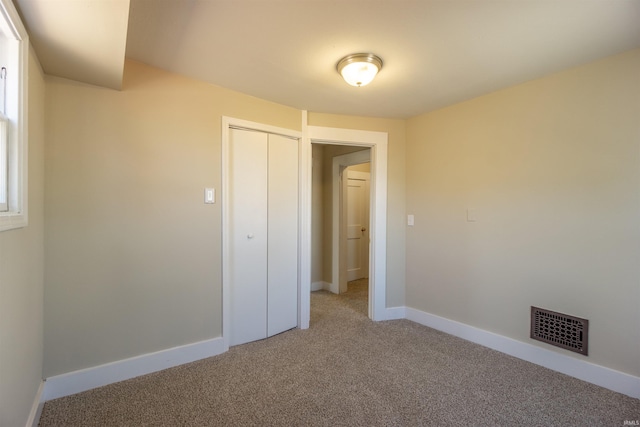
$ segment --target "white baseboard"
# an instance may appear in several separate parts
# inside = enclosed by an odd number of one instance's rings
[[[640,378],[621,372],[526,343],[503,336],[412,308],[406,307],[406,319],[487,347],[573,377],[636,398],[640,398]]]
[[[405,319],[406,317],[406,308],[404,307],[392,307],[390,308],[386,308],[386,320],[390,320]]]
[[[143,355],[73,372],[47,378],[45,382],[42,402],[66,396],[121,381],[213,356],[223,353],[228,350],[222,337],[212,339]]]
[[[331,286],[331,284],[327,282],[321,281],[317,281],[319,282],[314,282],[311,284],[311,288],[310,288],[312,292],[314,291],[325,290],[329,291]]]
[[[26,427],[37,427],[39,423],[40,417],[44,406],[44,402],[42,398],[45,382],[46,381],[41,381],[34,399],[32,406],[26,425]]]

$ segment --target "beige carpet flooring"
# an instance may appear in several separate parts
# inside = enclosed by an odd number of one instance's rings
[[[625,421],[640,421],[640,401],[566,376],[405,320],[374,323],[366,317],[367,299],[366,281],[350,284],[348,293],[338,296],[322,291],[312,293],[311,327],[307,330],[293,330],[265,340],[234,347],[222,355],[48,402],[43,411],[39,426],[564,426],[623,426]]]

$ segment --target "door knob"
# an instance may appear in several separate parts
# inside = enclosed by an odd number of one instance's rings
[[[363,226],[361,229],[362,232],[365,232],[366,230],[365,226],[364,228]]]
[[[254,234],[251,233],[247,235],[248,240],[249,239],[253,239],[254,238]]]

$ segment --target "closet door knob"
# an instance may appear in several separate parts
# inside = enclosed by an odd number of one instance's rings
[[[248,240],[249,239],[253,239],[254,238],[254,234],[251,233],[247,235]]]

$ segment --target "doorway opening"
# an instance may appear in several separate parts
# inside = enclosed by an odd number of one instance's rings
[[[342,295],[357,288],[357,293],[350,292],[348,297],[353,298],[356,294],[366,305],[363,314],[370,317],[371,309],[368,294],[370,255],[370,171],[371,149],[368,147],[331,144],[312,144],[312,232],[311,291],[323,290]]]
[[[311,126],[307,126],[303,132],[307,135],[303,142],[302,161],[302,178],[303,182],[302,207],[304,211],[302,217],[301,266],[299,328],[309,328],[310,308],[310,297],[312,286],[317,289],[317,276],[312,275],[313,256],[312,245],[312,168],[313,162],[312,145],[328,145],[339,146],[346,153],[357,152],[366,157],[351,164],[356,164],[370,161],[371,168],[370,213],[369,225],[370,237],[368,317],[375,321],[387,319],[386,306],[386,226],[387,196],[387,133],[381,132]],[[332,256],[330,271],[322,277],[330,277],[330,283],[320,279],[320,286],[334,287],[334,292],[339,293],[340,280],[340,268],[333,268],[333,264],[337,262],[333,254],[339,254],[339,238],[333,238],[332,234],[330,239],[324,239],[323,246],[332,248]],[[339,214],[338,208],[339,204],[337,198],[335,203],[331,201],[332,213],[330,217],[324,216],[325,220]],[[337,168],[350,166],[331,160],[331,168]],[[340,181],[332,179],[332,188],[340,188]],[[332,191],[331,196],[332,200],[338,197],[339,191]],[[328,232],[335,233],[333,229],[325,227],[325,238]],[[332,178],[339,173],[331,173]],[[325,259],[324,266],[328,265]],[[344,280],[346,284],[346,274]]]

